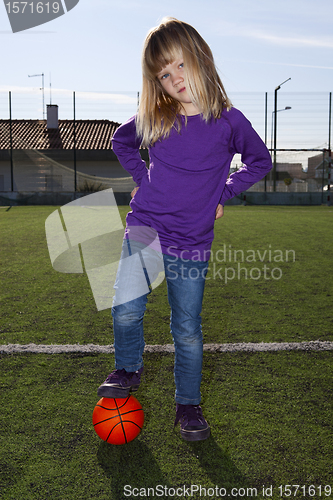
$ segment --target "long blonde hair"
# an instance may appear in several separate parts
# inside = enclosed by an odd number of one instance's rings
[[[217,71],[211,50],[208,45],[196,30],[191,26],[174,18],[167,17],[162,20],[160,24],[149,32],[145,40],[142,57],[142,64],[143,84],[140,102],[136,120],[137,135],[141,138],[144,146],[153,145],[158,139],[168,136],[173,126],[180,130],[181,124],[179,113],[183,112],[181,103],[165,93],[157,75],[164,67],[179,58],[183,58],[187,92],[192,102],[198,109],[206,122],[213,118],[220,118],[223,108],[230,109],[231,105]]]

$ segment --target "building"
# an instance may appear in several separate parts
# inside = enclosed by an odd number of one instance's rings
[[[308,176],[309,178],[318,179],[326,178],[327,180],[328,172],[328,157],[327,153],[326,155],[322,153],[317,155],[316,155],[308,159]]]
[[[286,177],[288,177],[292,179],[296,179],[305,180],[307,176],[305,171],[303,171],[302,164],[303,163],[277,163],[276,167],[277,177],[277,178],[282,180]],[[283,173],[287,174],[284,178],[281,174]]]
[[[102,188],[112,187],[115,192],[130,192],[136,184],[120,164],[112,148],[111,138],[120,124],[109,120],[58,120],[58,106],[47,105],[47,120],[0,120],[0,191],[35,192],[50,191],[67,192],[80,191],[91,191]],[[142,157],[147,160],[147,151],[142,149]],[[75,168],[76,170],[76,187],[75,184]]]

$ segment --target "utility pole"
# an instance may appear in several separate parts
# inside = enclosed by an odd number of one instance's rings
[[[292,79],[290,78],[289,78],[283,82],[275,88],[274,97],[274,146],[273,167],[273,190],[275,193],[276,189],[276,157],[277,137],[277,93],[283,84]]]

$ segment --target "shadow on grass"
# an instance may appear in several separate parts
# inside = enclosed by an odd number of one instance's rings
[[[230,496],[232,488],[240,491],[240,496],[232,495],[232,498],[244,498],[243,494],[250,486],[249,482],[235,465],[226,452],[221,449],[212,435],[207,440],[199,442],[188,443],[189,448],[198,461],[202,469],[204,469],[211,482],[221,490],[221,489],[225,488],[226,492],[224,495],[222,490],[220,496]]]
[[[212,489],[218,488],[218,497],[229,496],[233,490],[232,498],[243,498],[250,486],[248,481],[225,452],[220,447],[212,436],[207,441],[192,443],[186,443],[180,438],[180,445],[185,447],[193,457],[205,474],[210,479],[209,484],[200,484],[202,480],[198,481],[194,475],[189,481],[188,477],[183,477],[183,484],[175,484],[166,474],[162,472],[155,458],[147,445],[140,441],[136,440],[125,446],[113,446],[104,442],[100,444],[97,455],[99,464],[110,481],[110,498],[119,499],[139,497],[164,498],[171,498],[163,493],[175,492],[175,488],[184,487],[188,488],[185,497],[200,498],[206,496],[212,497]],[[237,495],[236,488],[241,495]],[[175,493],[177,499],[181,497]]]
[[[109,498],[118,499],[140,497],[140,489],[145,489],[146,491],[150,488],[155,489],[158,484],[168,488],[170,487],[167,478],[163,475],[157,462],[147,445],[137,439],[124,446],[114,446],[104,442],[100,444],[97,455],[98,461],[105,474],[111,481],[111,488],[112,496]],[[156,497],[152,493],[148,493],[144,496]]]

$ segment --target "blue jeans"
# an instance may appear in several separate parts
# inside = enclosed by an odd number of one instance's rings
[[[175,347],[175,358],[174,373],[176,388],[175,398],[177,403],[197,405],[201,399],[200,391],[203,351],[203,341],[201,323],[201,313],[206,274],[208,269],[208,262],[196,261],[187,261],[177,257],[163,254],[163,260],[168,292],[168,299],[171,310],[170,325]],[[148,291],[136,299],[123,303],[117,302],[117,289],[121,283],[126,283],[127,287],[133,287],[139,277],[133,276],[133,269],[130,276],[126,271],[122,271],[121,259],[115,284],[116,297],[112,309],[114,333],[115,360],[117,369],[125,368],[126,371],[136,371],[143,366],[144,337],[143,326],[143,320],[149,293],[151,293],[148,275],[145,272],[148,283]],[[124,240],[122,258],[140,251],[140,246],[132,241]]]

